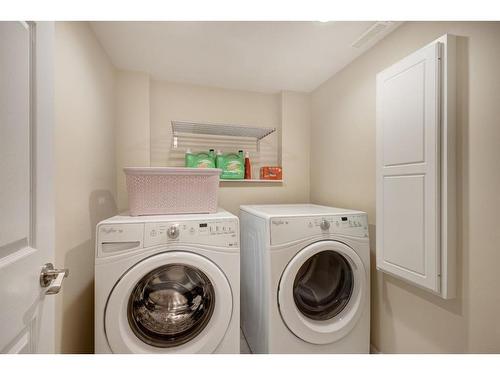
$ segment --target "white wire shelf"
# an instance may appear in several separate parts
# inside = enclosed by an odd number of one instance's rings
[[[277,180],[259,179],[220,179],[220,182],[223,183],[229,182],[232,183],[264,183],[279,184],[283,183],[283,180]]]
[[[276,131],[276,128],[266,128],[226,124],[202,123],[179,121],[171,121],[172,129],[172,133],[174,137],[184,134],[207,135],[251,138],[259,141],[269,135]]]

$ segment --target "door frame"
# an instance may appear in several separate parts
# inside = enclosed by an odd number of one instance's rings
[[[32,212],[36,225],[33,231],[38,249],[48,249],[52,259],[46,260],[55,263],[55,230],[54,167],[53,159],[54,151],[54,75],[55,31],[54,22],[50,21],[37,22],[29,22],[31,37],[31,94],[32,136],[31,134],[32,163],[35,172],[32,176],[32,188],[37,194],[33,197]],[[37,340],[38,344],[37,353],[55,353],[55,298],[51,298],[44,298],[43,307],[41,314]],[[37,200],[37,195],[44,198]]]

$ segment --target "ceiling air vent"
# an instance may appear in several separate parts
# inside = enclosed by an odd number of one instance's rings
[[[392,23],[391,21],[380,21],[376,22],[365,31],[353,42],[351,46],[355,48],[359,48],[364,45],[371,40],[377,35],[381,32],[387,29]]]

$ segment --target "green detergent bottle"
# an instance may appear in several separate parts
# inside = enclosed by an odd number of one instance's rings
[[[215,153],[213,149],[210,149],[208,153],[206,152],[202,152],[195,154],[192,153],[190,149],[187,149],[185,156],[185,166],[193,168],[215,168],[216,161],[215,158]]]
[[[239,150],[237,154],[233,153],[223,154],[219,152],[216,158],[216,166],[222,170],[220,177],[222,179],[244,179],[245,166],[244,165],[244,154],[242,150]]]

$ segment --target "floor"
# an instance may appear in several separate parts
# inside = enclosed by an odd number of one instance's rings
[[[251,354],[251,352],[247,342],[243,333],[240,328],[240,353],[243,354]]]
[[[240,330],[240,354],[252,354],[252,353],[247,342],[245,337],[241,329]],[[382,354],[372,345],[370,345],[370,354]]]

